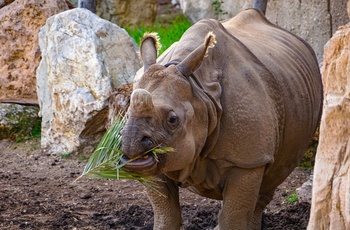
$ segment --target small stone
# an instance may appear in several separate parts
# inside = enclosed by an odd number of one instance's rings
[[[81,195],[81,197],[79,198],[84,199],[89,199],[93,196],[89,193],[88,193]]]
[[[299,203],[303,202],[307,202],[307,203],[311,204],[312,192],[312,175],[310,175],[310,178],[300,187],[296,189],[296,191],[298,198]]]

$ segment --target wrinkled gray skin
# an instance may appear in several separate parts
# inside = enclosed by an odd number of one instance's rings
[[[141,54],[144,64],[144,75],[135,83],[128,112],[128,121],[122,132],[122,151],[127,156],[123,160],[136,157],[157,145],[171,146],[176,150],[159,156],[159,163],[151,156],[139,159],[125,166],[130,170],[140,172],[146,175],[157,175],[166,182],[159,184],[160,190],[166,197],[160,196],[152,190],[147,191],[154,210],[154,229],[179,229],[181,225],[181,216],[178,191],[179,187],[186,187],[190,190],[203,196],[223,201],[217,229],[233,230],[260,229],[262,211],[272,198],[275,189],[292,171],[301,159],[312,137],[320,119],[322,104],[322,87],[318,64],[311,47],[299,38],[273,25],[258,11],[251,9],[242,12],[234,18],[224,23],[213,20],[202,20],[190,28],[183,36],[178,43],[169,49],[156,61],[155,39],[151,36],[144,37],[141,46]],[[217,44],[212,48],[215,36]]]

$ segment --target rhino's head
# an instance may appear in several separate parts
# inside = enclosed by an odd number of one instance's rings
[[[165,173],[181,174],[181,171],[191,168],[194,160],[202,149],[208,134],[208,110],[205,104],[198,94],[194,91],[188,78],[200,65],[207,53],[209,48],[213,47],[215,42],[215,36],[210,32],[205,39],[203,44],[198,47],[181,62],[177,65],[164,66],[156,63],[157,54],[156,45],[156,39],[152,36],[145,37],[141,44],[141,55],[144,65],[144,73],[140,80],[134,85],[134,90],[131,96],[130,102],[130,106],[127,112],[128,120],[122,132],[122,151],[124,154],[122,161],[138,157],[148,150],[159,145],[172,147],[175,151],[159,155],[157,160],[150,154],[129,163],[124,167],[130,170],[139,172],[150,175]]]

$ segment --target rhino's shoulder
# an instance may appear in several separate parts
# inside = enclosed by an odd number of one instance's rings
[[[257,25],[261,26],[262,25],[269,26],[273,26],[273,24],[269,22],[261,12],[257,10],[253,9],[248,9],[241,12],[234,17],[222,23],[225,28],[229,30],[231,29],[242,28],[246,28],[248,24],[249,25],[251,26],[253,25]]]

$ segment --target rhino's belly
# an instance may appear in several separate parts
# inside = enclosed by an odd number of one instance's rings
[[[190,186],[186,188],[188,189],[188,190],[201,196],[213,199],[219,200],[223,200],[222,194],[221,190],[217,189],[206,189],[202,187],[196,186]]]
[[[179,186],[183,188],[187,188],[188,190],[197,194],[201,196],[213,199],[221,200],[223,199],[222,194],[223,190],[222,189],[222,183],[223,179],[221,175],[223,175],[225,170],[229,167],[226,167],[228,162],[223,161],[227,163],[224,166],[222,161],[218,160],[215,161],[207,159],[205,160],[197,160],[196,164],[194,168],[188,176],[185,181],[179,182]]]

